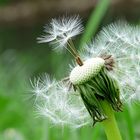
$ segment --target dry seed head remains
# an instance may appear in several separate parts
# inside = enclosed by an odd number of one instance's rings
[[[97,57],[99,58],[92,58],[85,61],[82,66],[77,65],[79,66],[77,66],[71,71],[70,76],[70,80],[74,85],[79,84],[81,84],[88,81],[91,78],[97,75],[100,71],[104,65],[105,61],[104,59]]]

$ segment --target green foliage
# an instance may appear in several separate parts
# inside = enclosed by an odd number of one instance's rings
[[[8,4],[9,2],[9,0],[0,0],[0,6],[3,6]]]

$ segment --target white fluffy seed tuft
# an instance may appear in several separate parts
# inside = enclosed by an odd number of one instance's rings
[[[92,122],[90,117],[84,105],[80,96],[75,96],[80,94],[75,94],[73,90],[69,90],[67,86],[63,83],[61,82],[57,82],[53,79],[52,81],[48,75],[46,75],[44,76],[34,80],[33,84],[32,82],[33,90],[33,95],[37,96],[36,97],[35,99],[37,108],[39,115],[45,116],[48,120],[50,120],[53,125],[61,125],[59,126],[67,125],[73,128],[78,128],[91,123]]]
[[[71,39],[76,36],[80,34],[81,32],[82,34],[83,29],[84,29],[82,24],[81,23],[81,18],[80,20],[79,16],[74,16],[70,17],[63,17],[59,19],[52,19],[50,24],[45,26],[45,31],[44,29],[45,34],[38,38],[37,39],[39,43],[47,43],[47,42],[52,44],[53,46],[54,44],[54,49],[58,50],[62,50],[67,44],[69,39]]]
[[[82,66],[77,65],[79,66],[77,66],[71,71],[70,76],[70,80],[74,85],[79,84],[81,84],[87,81],[91,78],[97,75],[100,71],[104,65],[105,61],[105,60],[99,57],[95,57],[97,58],[93,58],[86,60]]]

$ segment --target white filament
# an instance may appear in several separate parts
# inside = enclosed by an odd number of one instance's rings
[[[83,32],[83,27],[81,23],[81,18],[80,20],[79,16],[75,16],[71,17],[65,17],[58,19],[52,19],[51,23],[49,24],[51,25],[46,25],[45,28],[44,33],[45,31],[45,35],[41,36],[42,37],[37,38],[39,43],[44,43],[49,42],[54,45],[54,48],[58,50],[62,50],[67,44],[69,39],[70,39],[78,35]]]

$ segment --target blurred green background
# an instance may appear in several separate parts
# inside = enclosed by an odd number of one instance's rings
[[[99,0],[101,1],[93,0],[70,0],[72,1],[63,0],[0,0],[0,140],[107,140],[101,125],[97,123],[94,127],[88,126],[76,130],[72,130],[68,128],[57,128],[53,126],[44,118],[36,116],[36,110],[34,107],[34,101],[31,92],[30,79],[41,74],[46,72],[59,79],[66,75],[67,73],[69,63],[72,62],[71,56],[67,53],[59,54],[55,52],[45,44],[37,44],[36,38],[43,33],[43,26],[53,17],[57,17],[60,15],[68,15],[79,14],[83,19],[86,30],[83,36],[79,37],[74,42],[81,47],[83,43],[89,41],[101,28],[103,26],[121,18],[123,18],[134,24],[138,25],[140,22],[140,0]],[[137,103],[130,107],[126,107],[122,113],[117,113],[116,116],[124,140],[140,140],[140,104]]]

